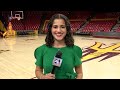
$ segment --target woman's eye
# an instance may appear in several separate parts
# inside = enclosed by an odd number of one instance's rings
[[[57,26],[53,26],[53,28],[57,28]]]
[[[65,26],[62,26],[62,28],[65,28]]]

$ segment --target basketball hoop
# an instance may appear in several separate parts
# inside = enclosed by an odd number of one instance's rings
[[[14,16],[14,19],[17,19],[18,21],[22,19],[23,19],[23,14],[24,16],[23,11],[11,11],[11,14],[12,20]]]

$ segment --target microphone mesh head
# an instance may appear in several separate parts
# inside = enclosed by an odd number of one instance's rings
[[[61,58],[62,54],[61,50],[60,52],[59,50],[56,54],[56,57]]]

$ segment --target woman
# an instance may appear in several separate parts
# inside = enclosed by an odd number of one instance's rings
[[[82,55],[82,51],[81,48],[75,45],[74,44],[74,40],[71,33],[70,21],[69,20],[65,15],[61,14],[56,14],[52,16],[48,23],[48,28],[47,26],[48,32],[45,40],[46,44],[43,44],[43,45],[36,48],[34,54],[34,55],[36,59],[36,63],[35,61],[36,66],[35,73],[37,78],[40,79],[82,79],[83,75],[82,68],[82,63],[81,59]],[[61,58],[62,60],[61,66],[55,68],[54,73],[51,73],[54,66],[52,63],[56,54],[59,50],[62,54]]]

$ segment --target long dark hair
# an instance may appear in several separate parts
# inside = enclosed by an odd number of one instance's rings
[[[54,14],[50,19],[48,23],[47,29],[48,29],[47,35],[45,39],[46,45],[50,47],[53,45],[54,41],[54,39],[52,35],[51,30],[53,23],[55,19],[63,19],[65,22],[66,27],[67,31],[67,33],[65,37],[65,44],[68,46],[73,46],[74,44],[74,40],[72,36],[70,22],[69,20],[65,15],[61,14]]]

